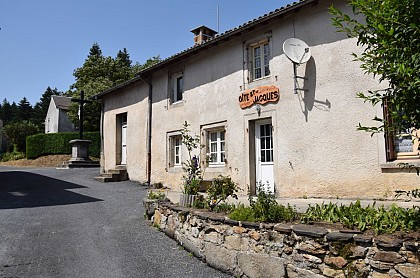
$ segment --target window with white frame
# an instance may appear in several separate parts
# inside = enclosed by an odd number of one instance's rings
[[[174,160],[174,166],[181,166],[182,162],[181,158],[181,154],[182,140],[181,136],[174,136],[173,144]]]
[[[253,80],[265,77],[270,75],[269,63],[270,57],[270,48],[269,43],[270,42],[266,41],[265,42],[255,45],[252,46],[252,78]]]
[[[169,166],[172,167],[181,167],[182,165],[182,139],[181,135],[172,135],[174,136],[169,136]]]
[[[416,159],[420,159],[420,130],[409,128],[410,129],[397,131],[393,130],[385,132],[385,137],[386,159],[388,162],[398,160],[403,160],[407,159],[411,160]],[[393,123],[390,111],[389,110],[389,103],[387,99],[384,99],[382,104],[383,104],[384,119],[388,126],[392,126]]]
[[[172,94],[171,99],[172,97],[172,103],[174,103],[182,101],[183,97],[184,87],[183,75],[182,73],[178,73],[178,74],[173,75],[171,79],[172,81]]]
[[[209,164],[210,166],[223,165],[225,164],[226,153],[225,150],[225,133],[224,129],[219,131],[210,131],[208,134],[208,154]]]

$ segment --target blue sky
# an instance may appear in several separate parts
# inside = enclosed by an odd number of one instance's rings
[[[205,25],[213,29],[217,30],[217,6],[219,6],[219,31],[223,32],[293,2],[289,0],[267,0],[263,1],[239,0],[158,0],[151,1],[135,0],[0,0],[0,102],[5,98],[10,102],[14,101],[18,103],[25,96],[33,106],[37,102],[48,86],[65,92],[74,81],[73,72],[75,68],[82,66],[92,44],[96,41],[100,46],[104,55],[115,57],[118,51],[126,47],[132,61],[143,63],[150,57],[159,55],[164,59],[193,45],[193,35],[190,30],[201,25]]]

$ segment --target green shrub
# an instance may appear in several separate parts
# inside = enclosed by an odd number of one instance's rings
[[[242,221],[251,221],[256,222],[256,221],[276,223],[277,222],[289,222],[293,221],[297,219],[299,215],[295,209],[289,205],[285,206],[279,205],[275,199],[274,194],[264,191],[264,184],[260,184],[257,189],[257,197],[255,201],[251,196],[249,199],[250,207],[246,207],[242,205],[235,208],[230,215],[230,218],[235,220]]]
[[[26,137],[26,155],[28,159],[33,159],[43,155],[56,154],[71,154],[71,146],[69,143],[69,141],[79,138],[79,133],[75,132],[70,132],[66,133],[58,133],[38,134]],[[101,144],[99,132],[85,132],[84,135],[84,139],[93,141],[89,148],[89,155],[95,157],[100,157],[100,144]]]
[[[198,194],[194,200],[192,206],[194,208],[201,209],[208,208],[208,207],[203,195],[199,194]]]
[[[239,189],[236,183],[232,181],[231,177],[227,176],[219,175],[218,177],[214,178],[211,184],[206,191],[208,195],[207,199],[210,210],[214,210],[220,203],[225,201],[229,196],[231,196],[236,199],[237,199],[236,193]]]
[[[235,204],[221,203],[220,204],[216,206],[213,210],[215,212],[219,212],[217,213],[224,212],[230,212],[234,211],[236,207]]]
[[[301,220],[306,223],[310,221],[318,221],[339,222],[350,228],[357,228],[362,231],[370,229],[374,230],[376,234],[391,233],[398,231],[403,231],[416,230],[420,228],[420,208],[416,206],[406,209],[393,205],[386,209],[383,206],[375,208],[375,203],[364,208],[359,200],[347,206],[334,204],[332,203],[313,206],[309,206],[307,210],[302,216]]]
[[[294,208],[289,205],[287,207],[278,204],[273,193],[265,191],[265,184],[259,184],[257,191],[257,199],[255,200],[251,198],[249,199],[251,208],[253,209],[256,219],[263,222],[269,222],[292,221],[297,218],[297,213]]]
[[[256,220],[254,212],[252,208],[248,206],[244,206],[243,204],[240,204],[229,214],[229,218],[234,220],[241,221],[248,221],[255,222],[258,220]]]
[[[5,162],[13,160],[17,160],[25,158],[25,153],[19,152],[17,150],[16,145],[12,144],[12,149],[10,152],[2,153],[0,157],[1,161]]]
[[[27,121],[22,121],[18,122],[15,122],[8,124],[4,127],[4,132],[6,136],[14,146],[17,150],[17,151],[24,152],[26,151],[26,138],[31,135],[37,134],[39,131],[37,125],[31,122]]]

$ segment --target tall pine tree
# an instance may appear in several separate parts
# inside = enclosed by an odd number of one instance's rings
[[[6,100],[8,99],[4,99],[2,103],[2,109],[1,113],[2,113],[0,116],[3,121],[4,124],[11,122],[12,118],[12,111],[11,104]]]
[[[60,95],[63,93],[59,91],[58,92],[57,88],[51,89],[49,86],[42,95],[40,99],[34,106],[33,116],[34,122],[42,131],[44,128],[44,123],[45,119],[49,106],[51,98],[54,95]]]
[[[33,112],[33,108],[29,102],[26,98],[27,97],[23,97],[23,98],[18,104],[18,118],[20,122],[22,120],[27,121],[32,120]]]

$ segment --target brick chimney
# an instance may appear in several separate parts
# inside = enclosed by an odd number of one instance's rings
[[[194,45],[198,45],[203,43],[212,38],[217,34],[217,32],[203,25],[191,30],[192,33],[194,33]]]

